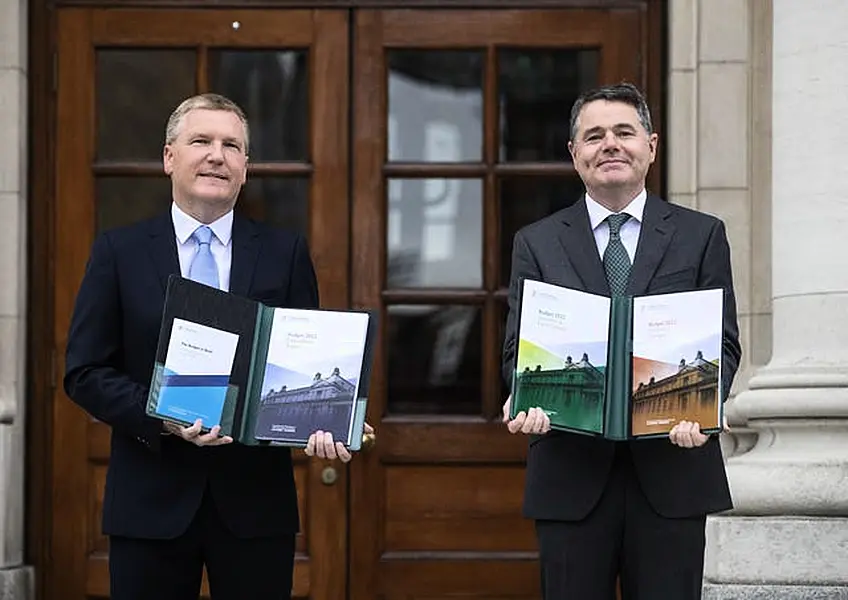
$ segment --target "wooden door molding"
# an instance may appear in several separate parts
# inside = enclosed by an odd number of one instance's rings
[[[274,8],[302,8],[306,6],[311,9],[339,9],[378,8],[395,9],[403,7],[420,8],[528,8],[528,0],[227,0],[215,2],[215,7],[221,9],[250,7],[263,9]],[[533,0],[532,8],[590,8],[594,9],[639,8],[657,0]],[[203,0],[121,0],[120,6],[165,7],[207,8],[209,3]],[[55,5],[63,7],[90,7],[116,6],[116,0],[54,0]]]
[[[49,467],[41,485],[51,491],[42,510],[52,518],[38,532],[47,539],[38,562],[43,598],[77,600],[90,596],[108,596],[107,540],[100,534],[103,486],[110,445],[110,430],[67,399],[62,390],[66,337],[75,297],[96,231],[97,213],[95,181],[98,177],[120,175],[144,178],[162,172],[159,161],[98,162],[95,66],[97,51],[102,48],[194,48],[197,53],[197,91],[208,90],[206,56],[209,49],[308,49],[308,159],[304,162],[267,162],[249,165],[249,177],[310,177],[308,230],[323,306],[344,307],[349,305],[348,252],[348,113],[343,99],[348,95],[348,15],[346,11],[250,11],[114,10],[70,8],[58,10],[57,27],[56,171],[53,254],[55,292],[50,310],[52,355],[50,412],[44,416],[51,429]],[[344,600],[346,592],[347,473],[343,465],[332,465],[339,473],[335,485],[322,485],[321,473],[326,464],[294,451],[295,471],[300,499],[302,532],[299,537],[294,580],[294,596]]]

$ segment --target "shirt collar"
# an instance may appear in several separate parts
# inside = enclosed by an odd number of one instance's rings
[[[197,228],[204,225],[185,212],[173,201],[171,212],[176,236],[180,244],[185,244]],[[218,219],[208,225],[222,245],[227,246],[231,239],[233,219],[233,211],[231,210]]]
[[[610,215],[614,213],[594,200],[586,192],[585,199],[589,215],[590,224],[593,231]],[[647,195],[645,188],[620,212],[628,214],[634,219],[640,223],[642,222]]]

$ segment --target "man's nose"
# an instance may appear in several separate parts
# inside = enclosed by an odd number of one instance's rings
[[[213,142],[210,146],[208,157],[210,161],[218,163],[223,162],[224,158],[224,154],[222,144],[218,142]]]
[[[618,137],[615,133],[611,131],[607,131],[604,136],[602,140],[602,150],[608,152],[617,150],[620,146]]]

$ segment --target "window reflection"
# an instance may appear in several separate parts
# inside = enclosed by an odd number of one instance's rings
[[[388,161],[446,162],[479,161],[482,155],[483,74],[484,54],[474,51],[423,51],[395,50],[388,53]]]
[[[388,184],[388,221],[387,235],[388,263],[387,284],[389,288],[406,287],[482,287],[482,181],[472,179],[389,179]]]
[[[196,55],[193,50],[169,49],[97,49],[96,54],[96,90],[97,140],[96,153],[98,160],[123,161],[161,161],[167,120],[175,107],[185,98],[195,93]]]
[[[501,161],[571,161],[568,151],[570,108],[580,93],[597,85],[600,56],[598,50],[571,50],[561,49],[523,50],[503,50],[499,52],[499,85],[501,132]]]
[[[250,157],[252,162],[295,161],[308,161],[309,85],[308,56],[306,51],[286,50],[276,51],[209,50],[209,79],[212,91],[223,94],[238,103],[246,113],[250,127],[251,140]]]
[[[481,309],[474,306],[398,306],[388,307],[388,412],[394,414],[479,414],[481,405]]]

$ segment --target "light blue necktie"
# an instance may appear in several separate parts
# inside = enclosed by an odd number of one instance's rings
[[[189,269],[189,279],[196,281],[215,288],[219,288],[219,280],[217,264],[211,250],[211,240],[213,233],[211,229],[204,225],[197,228],[192,235],[198,243],[198,248],[194,258]]]

